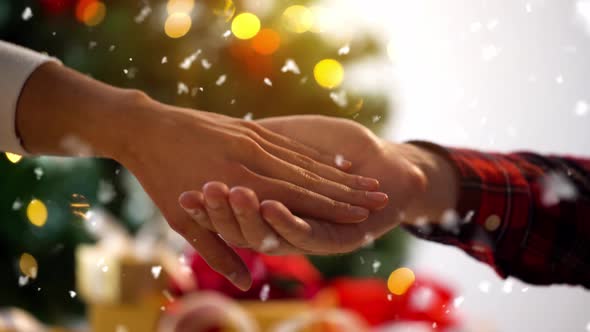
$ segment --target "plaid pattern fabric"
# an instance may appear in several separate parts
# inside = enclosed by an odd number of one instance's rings
[[[525,152],[507,154],[487,153],[466,149],[444,148],[425,143],[417,143],[422,146],[442,153],[453,162],[460,176],[460,193],[455,224],[451,225],[443,220],[434,227],[422,226],[405,227],[418,237],[458,247],[473,257],[492,266],[501,277],[513,276],[531,284],[545,284],[562,283],[590,287],[590,160],[563,156],[546,156]]]

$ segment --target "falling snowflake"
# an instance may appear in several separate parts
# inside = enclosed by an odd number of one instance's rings
[[[485,45],[481,50],[481,56],[482,60],[486,61],[490,61],[495,58],[500,54],[501,50],[496,46],[492,44],[488,44],[490,45]]]
[[[219,86],[223,85],[225,82],[227,77],[225,74],[220,76],[219,77],[216,82],[216,85]]]
[[[37,167],[34,169],[34,173],[35,175],[37,180],[40,180],[44,174],[44,172],[42,168],[41,167]]]
[[[101,270],[103,270],[101,271],[106,273],[107,271],[108,273],[109,267],[105,265],[106,266],[103,266]]]
[[[522,293],[524,293],[528,292],[529,288],[530,287],[523,287],[521,290]]]
[[[513,281],[511,280],[506,280],[503,285],[502,289],[504,293],[508,294],[512,293],[513,289]]]
[[[555,80],[556,80],[556,83],[561,85],[562,84],[564,83],[564,79],[562,75],[558,75]]]
[[[269,86],[273,86],[273,85],[272,81],[268,78],[264,78],[264,83]]]
[[[574,113],[578,116],[584,116],[588,114],[590,110],[590,105],[584,100],[581,100],[577,101],[574,109]]]
[[[69,292],[70,297],[73,298],[77,296],[75,295],[77,295],[75,291],[71,290]]]
[[[160,275],[162,268],[162,266],[158,265],[156,266],[152,266],[151,269],[151,273],[154,279],[158,279]]]
[[[294,74],[299,75],[300,74],[300,70],[298,66],[294,60],[292,59],[287,59],[285,63],[281,69],[281,72],[286,73],[286,72],[290,72]]]
[[[231,35],[231,31],[229,30],[228,30],[224,32],[222,36],[225,38],[227,38]]]
[[[33,17],[33,15],[32,11],[30,7],[26,7],[23,12],[21,16],[24,21],[27,21]]]
[[[88,47],[90,50],[94,49],[97,45],[98,43],[95,41],[90,41]]]
[[[342,108],[346,107],[348,104],[348,100],[346,92],[343,90],[338,91],[340,92],[330,92],[330,97],[333,102],[337,105]]]
[[[418,311],[424,311],[431,306],[432,302],[434,298],[434,292],[430,288],[426,287],[420,287],[414,292],[410,298],[410,304],[412,308]]]
[[[98,201],[102,204],[107,204],[111,202],[115,198],[117,194],[114,187],[112,183],[102,180],[100,180],[98,189],[97,194]]]
[[[464,301],[464,297],[462,296],[460,296],[458,297],[453,300],[453,304],[455,308],[459,308],[462,304]]]
[[[489,281],[485,280],[484,280],[480,282],[478,286],[479,290],[484,293],[489,293],[491,288],[491,284]]]
[[[22,206],[23,205],[22,201],[18,198],[13,202],[12,206],[12,210],[17,211],[15,210],[19,210]]]
[[[279,246],[279,241],[277,237],[272,235],[268,235],[270,236],[265,237],[262,242],[259,250],[262,252],[268,252],[277,249]],[[248,121],[252,121],[252,116],[250,112],[246,115],[250,114],[249,119],[246,119],[246,117],[244,118]]]
[[[189,93],[189,89],[187,85],[182,82],[179,82],[177,86],[177,93],[178,95],[187,94]]]
[[[374,260],[374,262],[372,264],[373,273],[377,273],[381,265],[381,262],[377,260]]]
[[[443,213],[441,217],[440,224],[441,228],[456,235],[458,235],[459,231],[459,224],[460,218],[456,211],[452,209],[448,209],[443,212]]]
[[[113,52],[115,50],[116,46],[114,45],[110,45],[109,48],[109,52]]]
[[[270,288],[269,284],[264,284],[261,289],[259,296],[261,301],[265,302],[268,300],[269,296]]]
[[[373,115],[372,118],[372,123],[376,123],[380,121],[381,120],[381,116],[379,115]]]
[[[164,64],[168,62],[168,60],[166,56],[164,56],[161,60],[161,64]]]
[[[18,283],[20,287],[22,287],[28,284],[29,280],[29,277],[24,275],[20,275],[19,278]]]
[[[147,17],[151,14],[152,10],[150,6],[146,4],[135,17],[134,19],[135,23],[137,23],[139,24],[144,22]]]
[[[212,64],[206,59],[202,59],[201,62],[202,67],[207,70],[211,68]]]
[[[489,31],[493,31],[498,25],[499,24],[499,20],[497,19],[491,19],[487,24],[486,26]]]
[[[562,200],[570,201],[575,200],[577,196],[577,192],[576,188],[567,177],[567,176],[561,173],[553,172],[544,176],[541,180],[542,195],[541,198],[542,203],[546,206],[552,206],[558,204]]]
[[[129,67],[131,68],[125,69],[123,70],[128,79],[133,79],[135,78],[138,71],[138,69],[134,67]]]
[[[348,44],[342,47],[338,50],[338,55],[340,56],[349,54],[350,50],[350,45]]]
[[[584,25],[588,34],[590,34],[590,0],[579,0],[576,4],[576,11],[579,19]]]
[[[197,60],[198,56],[201,54],[202,50],[200,49],[198,49],[198,50],[187,57],[183,60],[179,66],[181,69],[188,70],[192,66],[193,62]],[[164,63],[166,62],[161,62]]]

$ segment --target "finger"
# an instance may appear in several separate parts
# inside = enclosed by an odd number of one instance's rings
[[[242,234],[252,249],[271,255],[300,254],[305,254],[306,252],[296,248],[280,237],[276,233],[262,218],[260,214],[260,206],[256,195],[252,190],[242,187],[235,187],[230,190],[229,197],[229,202],[242,231]]]
[[[216,271],[225,277],[240,289],[245,291],[250,288],[252,281],[248,268],[239,256],[216,234],[194,224],[190,216],[189,216],[179,209],[179,213],[176,217],[175,225],[174,229],[182,236],[195,248],[212,269]]]
[[[196,191],[189,191],[182,193],[179,197],[179,203],[181,206],[190,217],[202,227],[214,232],[217,232],[210,220],[207,214],[205,206],[204,196],[202,192]]]
[[[337,201],[289,182],[261,175],[254,172],[243,166],[244,173],[238,184],[245,187],[250,188],[255,191],[261,200],[272,199],[283,202],[292,211],[298,215],[313,217],[329,221],[344,223],[353,223],[365,220],[369,215],[368,209]]]
[[[375,179],[365,177],[356,175],[348,174],[340,170],[322,163],[318,162],[311,158],[293,151],[264,140],[257,141],[263,149],[269,153],[287,162],[314,173],[324,178],[354,189],[360,189],[374,191],[379,188],[379,181]]]
[[[254,130],[259,135],[264,139],[286,149],[293,151],[329,166],[336,167],[345,171],[351,169],[352,163],[348,160],[344,159],[342,155],[323,153],[309,146],[287,137],[273,132],[255,123],[250,123],[250,129]]]
[[[275,201],[263,201],[260,210],[264,220],[268,222],[277,233],[294,246],[315,254],[332,254],[348,252],[358,248],[362,245],[364,238],[363,232],[356,224],[344,225],[323,222],[310,219],[302,219],[292,214],[282,203]]]
[[[389,197],[384,193],[352,189],[344,185],[326,179],[314,173],[289,163],[263,151],[261,157],[254,162],[253,171],[275,179],[280,179],[319,194],[330,198],[336,201],[343,202],[373,210],[382,209],[387,203]],[[247,164],[253,164],[251,161]]]
[[[238,222],[234,217],[234,213],[228,202],[228,197],[229,191],[227,186],[223,183],[214,181],[206,183],[203,187],[203,193],[204,195],[207,214],[215,230],[229,243],[238,247],[248,247],[248,242],[245,240]]]

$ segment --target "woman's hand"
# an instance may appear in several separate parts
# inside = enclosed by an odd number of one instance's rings
[[[329,166],[337,158],[331,153],[322,154],[301,144],[272,132],[257,124],[214,114],[168,106],[150,99],[142,93],[114,88],[55,64],[46,64],[37,69],[31,76],[22,92],[17,111],[17,127],[26,149],[32,153],[77,156],[95,156],[112,158],[120,162],[133,173],[162,212],[169,224],[203,255],[213,268],[228,277],[241,288],[247,288],[250,283],[248,271],[237,255],[215,234],[198,226],[178,205],[177,199],[182,192],[192,188],[199,188],[208,180],[220,180],[232,186],[246,186],[255,190],[262,199],[279,199],[296,213],[344,223],[359,222],[368,216],[369,210],[383,207],[387,202],[387,195],[373,191],[380,185],[376,180],[348,174]],[[346,169],[350,164],[345,162],[340,165]],[[208,208],[218,208],[212,204]]]

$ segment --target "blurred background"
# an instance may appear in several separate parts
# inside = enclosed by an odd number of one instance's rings
[[[566,154],[590,155],[590,93],[587,82],[590,64],[590,1],[411,1],[343,0],[323,1],[217,0],[187,1],[7,0],[0,2],[0,38],[58,57],[64,64],[110,84],[143,90],[163,102],[250,119],[291,114],[314,113],[355,119],[389,140],[426,139],[442,144],[498,151],[525,150]],[[47,325],[83,329],[89,325],[96,331],[141,331],[137,317],[181,316],[200,301],[189,296],[200,293],[185,280],[196,280],[198,290],[211,290],[238,301],[262,325],[283,320],[310,303],[350,310],[374,328],[396,331],[590,331],[590,292],[570,286],[534,287],[515,280],[501,280],[488,267],[474,261],[456,249],[413,239],[399,230],[354,254],[327,258],[311,258],[312,266],[296,258],[282,262],[244,252],[251,264],[264,267],[250,294],[239,294],[205,270],[200,259],[166,234],[156,210],[132,176],[113,161],[52,158],[23,158],[8,154],[0,158],[0,267],[0,306],[22,308],[26,312],[7,311],[14,322],[30,314]],[[416,282],[406,293],[391,298],[384,280],[401,266],[414,272]],[[146,257],[137,243],[146,239],[179,260],[174,264],[152,252]],[[152,307],[141,307],[143,297],[131,291],[136,288],[152,289],[160,296]],[[273,302],[272,317],[261,318],[257,306]],[[299,307],[281,307],[288,299]],[[179,311],[169,309],[174,301]]]

